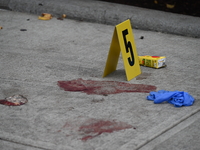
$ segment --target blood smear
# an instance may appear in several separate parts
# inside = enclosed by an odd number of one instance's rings
[[[79,132],[82,132],[80,133],[85,134],[85,136],[80,140],[85,141],[86,141],[102,134],[103,133],[111,133],[115,131],[125,130],[126,129],[132,128],[134,127],[128,124],[123,122],[120,122],[105,120],[91,119],[87,121],[81,126],[80,125]]]
[[[66,81],[58,81],[58,86],[62,88],[66,91],[78,92],[83,92],[89,94],[106,95],[110,94],[114,94],[126,92],[133,92],[148,93],[156,90],[156,86],[143,84],[131,84],[123,82],[113,81],[102,81],[84,80],[80,78],[78,79]]]

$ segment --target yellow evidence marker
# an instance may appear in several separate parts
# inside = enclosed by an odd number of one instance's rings
[[[115,27],[110,48],[107,59],[106,65],[104,71],[103,77],[104,77],[116,70],[119,57],[120,53],[120,51],[122,52],[122,56],[124,64],[126,75],[128,81],[132,79],[141,74],[141,71],[139,63],[138,56],[132,30],[130,21],[129,19],[119,24]]]

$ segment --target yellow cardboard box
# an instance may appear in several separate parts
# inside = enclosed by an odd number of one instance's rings
[[[166,57],[164,56],[151,56],[145,55],[147,56],[138,56],[139,58],[139,64],[145,66],[154,68],[158,68],[165,67],[166,65]]]

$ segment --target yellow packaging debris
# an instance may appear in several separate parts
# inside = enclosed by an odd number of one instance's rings
[[[166,6],[168,9],[172,9],[176,6],[173,4],[166,4]]]
[[[147,56],[138,56],[139,58],[139,64],[145,66],[154,68],[158,68],[165,67],[166,65],[166,57],[164,56],[151,56],[145,55]]]
[[[47,13],[43,13],[42,15],[38,17],[38,19],[43,20],[48,20],[52,19],[52,15]]]
[[[68,15],[64,14],[63,13],[62,18],[66,18],[67,16]]]

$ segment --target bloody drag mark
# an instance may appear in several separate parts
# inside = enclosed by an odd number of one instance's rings
[[[58,85],[66,91],[71,91],[75,92],[80,91],[89,94],[93,94],[104,95],[121,93],[126,92],[135,92],[148,93],[156,90],[156,86],[151,85],[139,84],[131,84],[122,82],[114,81],[95,81],[91,80],[75,79],[77,80],[65,81],[58,81]]]
[[[103,133],[111,133],[115,131],[118,131],[127,129],[132,128],[132,126],[126,123],[122,122],[118,122],[114,121],[104,120],[91,119],[87,121],[81,126],[80,125],[79,132],[80,132],[86,135],[80,140],[84,141],[88,141],[86,140],[91,139],[102,134]]]

